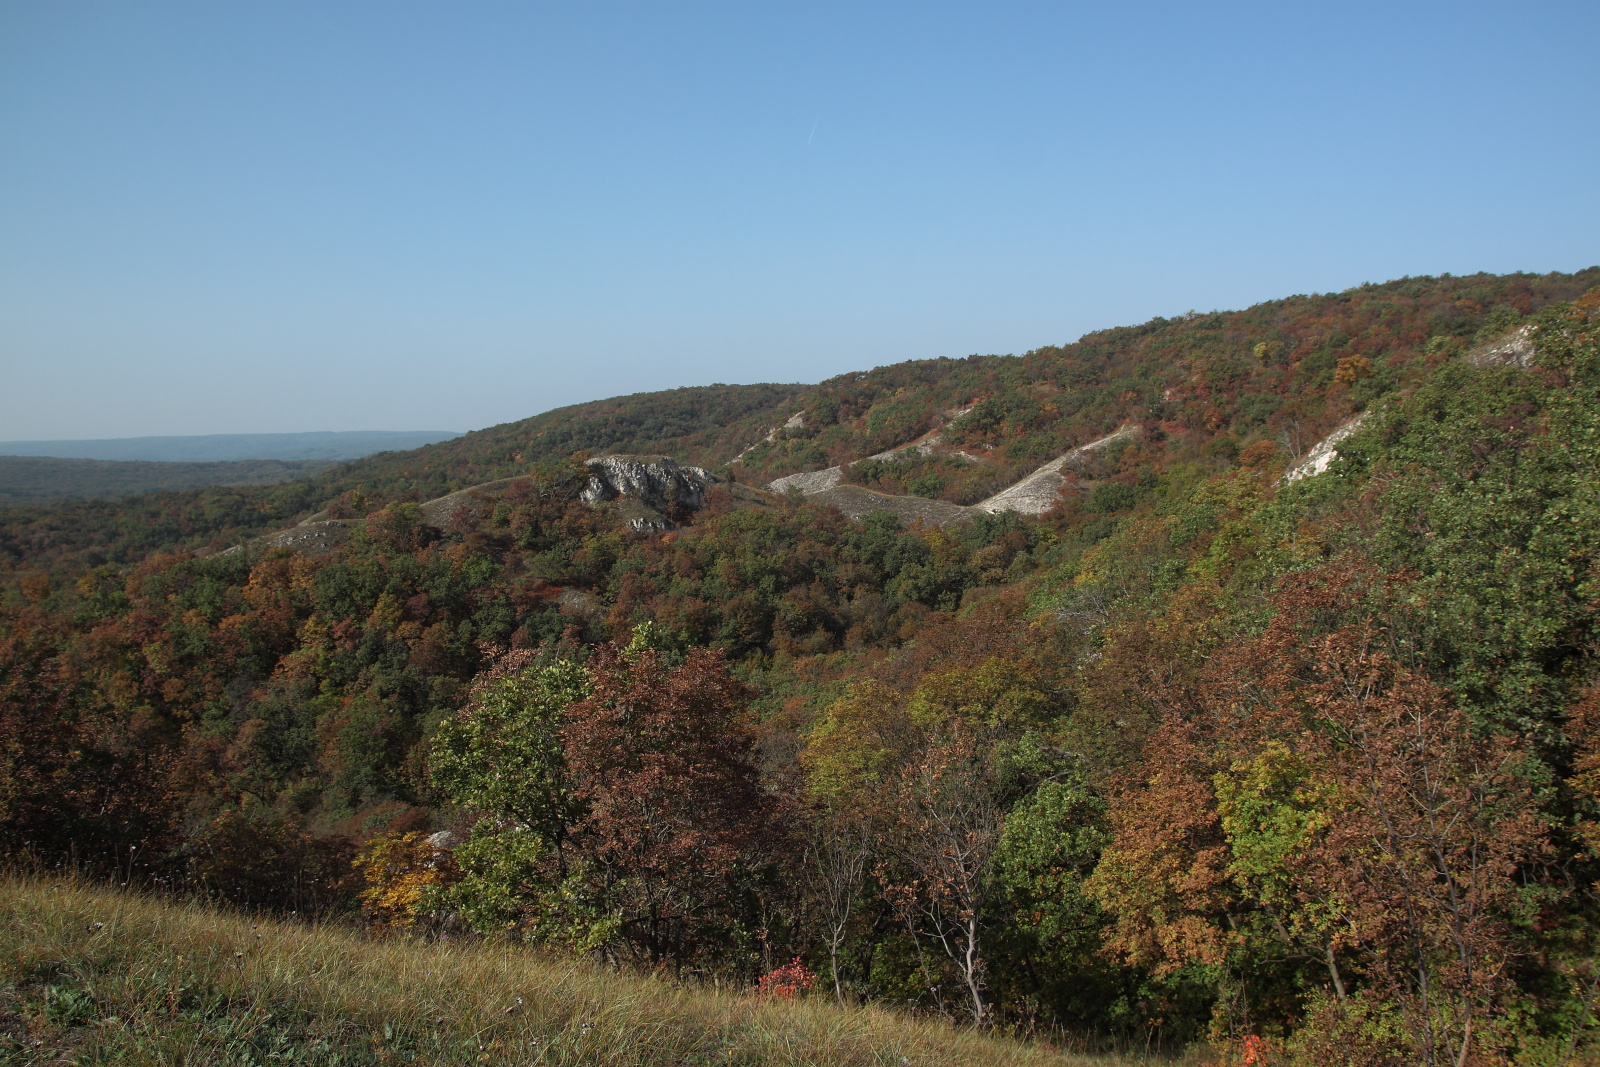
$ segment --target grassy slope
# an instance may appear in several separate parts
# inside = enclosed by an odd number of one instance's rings
[[[967,1032],[869,1007],[841,1009],[821,996],[793,1004],[764,1000],[739,992],[688,989],[666,981],[618,974],[586,964],[484,945],[365,940],[350,930],[263,921],[72,883],[13,877],[0,881],[0,1065],[66,1060],[87,1064],[236,1064],[272,1062],[362,1064],[813,1064],[833,1067],[961,1064],[1018,1065],[1116,1064]]]

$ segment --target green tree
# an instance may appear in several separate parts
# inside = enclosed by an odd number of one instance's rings
[[[589,673],[580,665],[562,659],[544,667],[532,663],[533,653],[515,652],[505,657],[474,686],[468,706],[459,714],[440,725],[430,757],[432,781],[460,808],[484,813],[489,819],[538,835],[560,858],[565,832],[575,810],[566,779],[566,766],[559,735],[566,706],[587,696],[590,686]]]
[[[1119,984],[1113,970],[1099,954],[1105,917],[1083,887],[1110,838],[1106,803],[1076,774],[1045,782],[1007,815],[991,869],[995,895],[1007,921],[1003,929],[1009,935],[995,953],[996,989],[1061,1023],[1066,1012],[1082,1016],[1083,1007],[1104,1005]]]
[[[1310,879],[1299,877],[1306,852],[1340,814],[1332,784],[1313,775],[1303,759],[1279,741],[1268,742],[1254,758],[1235,762],[1228,773],[1219,773],[1213,778],[1221,824],[1230,848],[1229,873],[1242,892],[1259,910],[1240,923],[1240,936],[1278,942],[1292,952],[1302,952],[1325,963],[1336,998],[1342,1003],[1348,994],[1336,953],[1337,931],[1349,923],[1338,898]]]
[[[518,932],[539,940],[557,936],[551,928],[551,897],[560,895],[562,882],[570,875],[566,835],[577,808],[568,786],[566,764],[559,733],[567,706],[587,695],[591,681],[583,666],[562,660],[540,667],[528,651],[508,654],[476,683],[466,708],[439,728],[429,757],[432,780],[459,808],[482,813],[469,838],[454,851],[461,878],[443,894],[445,902],[457,909],[464,922],[480,932]]]

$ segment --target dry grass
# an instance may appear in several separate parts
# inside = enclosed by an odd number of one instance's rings
[[[351,929],[277,923],[64,881],[10,876],[0,881],[0,1064],[53,1062],[184,1065],[303,1063],[327,1064],[746,1065],[1065,1067],[1072,1064],[1110,1067],[1121,1060],[1081,1057],[867,1007],[841,1009],[822,997],[794,1003],[763,1000],[743,993],[685,988],[669,981],[615,973],[583,963],[486,945],[367,940]]]

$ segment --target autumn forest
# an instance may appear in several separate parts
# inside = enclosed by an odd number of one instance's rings
[[[1595,1063],[1600,1047],[1600,267],[1574,274],[1415,278],[1104,331],[1023,355],[910,361],[807,385],[716,386],[619,397],[333,467],[308,479],[0,509],[0,846],[12,863],[256,913],[347,924],[373,938],[478,941],[696,982],[859,1003],[1086,1050],[1233,1049],[1231,1062],[1358,1065]]]

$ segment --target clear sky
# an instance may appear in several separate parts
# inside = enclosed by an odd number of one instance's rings
[[[360,429],[477,428],[583,399],[708,382],[805,381],[910,358],[1022,351],[1108,326],[1413,274],[1569,270],[1600,262],[1600,4],[934,4],[48,3],[0,1],[0,439]]]

